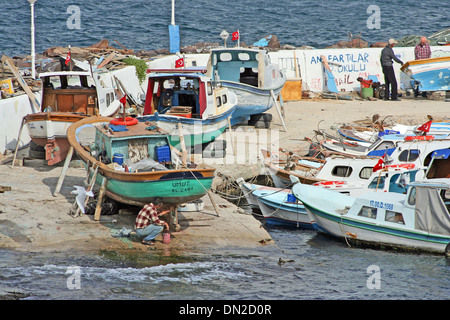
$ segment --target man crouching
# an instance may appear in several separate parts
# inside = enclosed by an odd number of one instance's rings
[[[159,198],[153,203],[150,203],[144,206],[141,210],[137,216],[135,223],[135,229],[136,233],[142,240],[142,244],[153,246],[156,245],[154,241],[157,236],[163,232],[164,228],[169,229],[168,223],[159,219],[159,217],[171,211],[169,210],[159,212],[163,205],[163,201]]]

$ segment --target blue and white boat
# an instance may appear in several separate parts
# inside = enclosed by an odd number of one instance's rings
[[[265,50],[236,47],[234,48],[228,48],[212,49],[207,66],[206,75],[214,81],[219,83],[237,95],[238,101],[237,107],[231,119],[232,125],[244,122],[250,119],[250,116],[262,113],[270,109],[276,101],[286,81],[286,77],[277,64],[272,64]]]
[[[413,79],[419,83],[419,90],[423,92],[430,91],[445,91],[450,90],[450,55],[445,57],[441,57],[409,61],[402,66],[400,69]]]
[[[237,100],[236,95],[228,89],[215,84],[201,72],[181,69],[161,69],[157,70],[149,70],[148,85],[143,116],[138,117],[138,121],[151,121],[170,134],[170,144],[180,150],[180,135],[184,137],[185,147],[192,147],[196,145],[206,144],[213,141],[225,131],[236,108]]]
[[[392,192],[372,192],[353,197],[315,186],[296,184],[293,188],[293,193],[303,204],[318,230],[346,240],[349,243],[367,244],[378,247],[387,247],[443,253],[448,253],[450,249],[450,178],[443,179],[430,179],[409,183],[407,194]]]

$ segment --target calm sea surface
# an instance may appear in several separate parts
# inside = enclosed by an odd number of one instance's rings
[[[211,255],[159,257],[149,253],[136,257],[123,257],[110,253],[92,256],[22,253],[0,250],[0,289],[23,292],[31,299],[272,299],[276,300],[297,299],[448,299],[450,295],[450,262],[442,256],[422,254],[408,254],[348,247],[345,243],[308,231],[285,229],[267,229],[277,244],[254,250],[232,249]],[[450,2],[433,0],[424,2],[408,0],[387,3],[378,1],[282,1],[246,0],[229,1],[194,0],[177,0],[176,5],[176,24],[180,25],[182,46],[198,42],[221,42],[219,34],[224,29],[231,33],[239,28],[242,41],[250,44],[269,34],[277,35],[280,42],[297,46],[310,45],[319,48],[347,39],[348,33],[361,34],[366,41],[373,42],[414,34],[428,35],[449,26]],[[115,45],[114,38],[129,49],[151,50],[168,47],[168,25],[170,21],[170,0],[111,0],[107,1],[53,0],[38,0],[35,5],[36,49],[39,53],[52,46],[87,46],[105,38]],[[30,7],[26,0],[2,0],[0,12],[0,54],[15,55],[30,53]],[[380,5],[380,29],[371,30],[367,28],[368,5]],[[72,5],[79,9],[80,29],[70,29],[67,23],[74,12],[67,9]],[[75,266],[79,273],[79,289],[68,289],[71,266]],[[370,271],[373,266],[378,268],[381,281],[378,288],[370,289]],[[289,262],[279,265],[279,258]]]
[[[226,1],[204,0],[176,0],[176,12],[175,23],[180,26],[181,46],[199,42],[222,42],[219,35],[224,29],[231,33],[239,29],[242,41],[249,45],[270,34],[276,35],[282,44],[289,44],[297,46],[308,45],[320,48],[348,39],[348,34],[356,35],[361,33],[363,39],[371,43],[411,35],[428,35],[450,26],[450,2],[441,0],[419,1],[408,0],[400,1],[385,1],[363,0],[358,1],[306,0],[236,0]],[[129,49],[151,50],[169,47],[168,26],[171,22],[171,0],[118,0],[98,1],[76,0],[37,0],[35,7],[36,41],[36,52],[41,53],[47,48],[55,46],[88,46],[103,39],[108,39],[111,45],[118,47],[114,39]],[[30,52],[30,4],[25,0],[2,0],[0,11],[0,53],[11,55],[26,54]],[[367,21],[374,12],[368,9],[372,4],[379,7],[379,29],[368,29]],[[231,37],[227,40],[231,45]]]

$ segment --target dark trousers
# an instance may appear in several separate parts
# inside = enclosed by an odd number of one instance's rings
[[[384,98],[385,100],[389,99],[389,94],[390,90],[389,87],[391,87],[391,99],[394,100],[398,98],[397,83],[394,71],[393,66],[383,66],[382,68],[385,80],[385,94]]]

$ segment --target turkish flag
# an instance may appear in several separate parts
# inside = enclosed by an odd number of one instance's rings
[[[428,132],[430,131],[430,127],[431,127],[432,122],[431,120],[427,122],[421,126],[416,129],[419,131]]]
[[[385,158],[386,154],[384,155],[379,159],[377,163],[373,168],[373,172],[375,172],[379,170],[383,169],[384,163]]]
[[[71,59],[71,52],[69,51],[65,61],[65,65],[68,65]]]
[[[235,41],[239,39],[239,31],[234,32],[232,34],[232,39],[230,40]]]
[[[119,100],[124,106],[126,103],[126,95],[125,95]]]
[[[184,67],[184,58],[181,58],[175,61],[175,68],[180,68]]]

